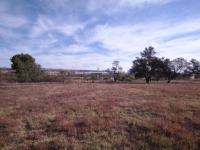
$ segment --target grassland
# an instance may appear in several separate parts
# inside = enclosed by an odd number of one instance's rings
[[[51,149],[49,150],[64,149],[120,149],[179,149],[183,150],[192,149],[200,149],[200,83],[196,83],[183,82],[185,83],[167,84],[152,84],[148,85],[144,84],[111,84],[91,83],[49,84],[45,83],[35,84],[0,84],[0,149],[10,150],[19,149],[25,150],[27,149],[40,150]]]

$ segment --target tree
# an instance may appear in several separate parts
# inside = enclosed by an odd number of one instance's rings
[[[200,62],[199,61],[195,59],[191,59],[189,65],[188,64],[188,69],[189,73],[195,75],[199,75],[200,73]]]
[[[156,53],[154,47],[150,46],[147,48],[147,46],[143,52],[141,52],[141,57],[146,59],[150,62],[151,59],[154,58]]]
[[[35,63],[35,59],[30,55],[29,54],[25,54],[21,53],[23,54],[18,54],[13,56],[11,59],[11,65],[12,69],[16,70],[16,74],[17,74],[18,81],[23,82],[39,81],[41,79],[43,72],[42,73],[41,69],[40,65],[39,65]]]
[[[147,48],[144,48],[146,49],[142,52],[141,53],[141,58],[137,57],[136,56],[136,60],[133,61],[133,65],[130,71],[132,72],[130,73],[134,73],[136,77],[144,77],[146,81],[146,83],[149,83],[151,81],[152,77],[155,73],[157,63],[155,63],[159,61],[160,60],[156,57],[155,56],[156,53],[153,47],[151,46]]]
[[[174,80],[175,74],[175,72],[173,68],[175,67],[172,65],[172,61],[169,60],[171,59],[166,58],[168,59],[163,58],[162,60],[163,64],[162,68],[163,66],[163,77],[166,78],[167,78],[167,83],[170,83],[173,78]]]
[[[175,73],[176,72],[178,74],[180,74],[184,72],[187,68],[188,64],[187,60],[184,60],[186,59],[179,57],[181,58],[177,58],[173,60],[172,59],[171,66]]]
[[[143,58],[136,57],[136,60],[133,61],[133,65],[130,71],[130,72],[135,74],[135,77],[144,77],[146,79],[146,83],[149,83],[150,79],[150,71],[148,67],[147,68],[147,64],[146,60],[142,59]]]
[[[170,66],[171,70],[173,73],[174,78],[180,77],[180,76],[185,74],[185,72],[187,72],[188,65],[189,63],[184,58],[180,57],[181,58],[177,58],[173,60],[170,62]]]
[[[120,62],[116,60],[117,61],[113,61],[112,66],[112,72],[114,79],[115,83],[116,82],[120,74],[121,71],[122,73],[122,67],[120,66]]]
[[[156,78],[157,81],[161,79],[159,78],[162,78],[164,75],[165,63],[164,65],[165,58],[162,58],[154,57],[154,59],[152,59],[151,64],[152,71],[151,69],[152,78],[153,76],[155,80]]]
[[[63,84],[65,81],[66,75],[66,71],[62,71],[64,70],[60,71],[59,75],[61,80],[62,80]]]

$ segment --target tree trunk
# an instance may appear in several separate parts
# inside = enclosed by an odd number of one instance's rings
[[[149,84],[150,80],[150,78],[148,77],[145,78],[147,84]]]
[[[171,74],[168,76],[168,80],[167,83],[170,83],[172,79],[172,75]]]

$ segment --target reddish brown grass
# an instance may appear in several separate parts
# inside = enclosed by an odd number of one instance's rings
[[[43,150],[48,149],[200,149],[200,83],[193,83],[185,82],[174,84],[108,84],[88,83],[52,84],[43,83],[37,84],[4,84],[0,85],[0,149],[39,149]]]

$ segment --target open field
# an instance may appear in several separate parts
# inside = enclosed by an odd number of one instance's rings
[[[52,150],[59,149],[148,149],[200,149],[200,83],[194,83],[184,82],[186,83],[168,84],[105,84],[91,83],[49,84],[45,83],[35,84],[4,84],[0,85],[0,149],[32,149],[43,150],[48,149]]]

